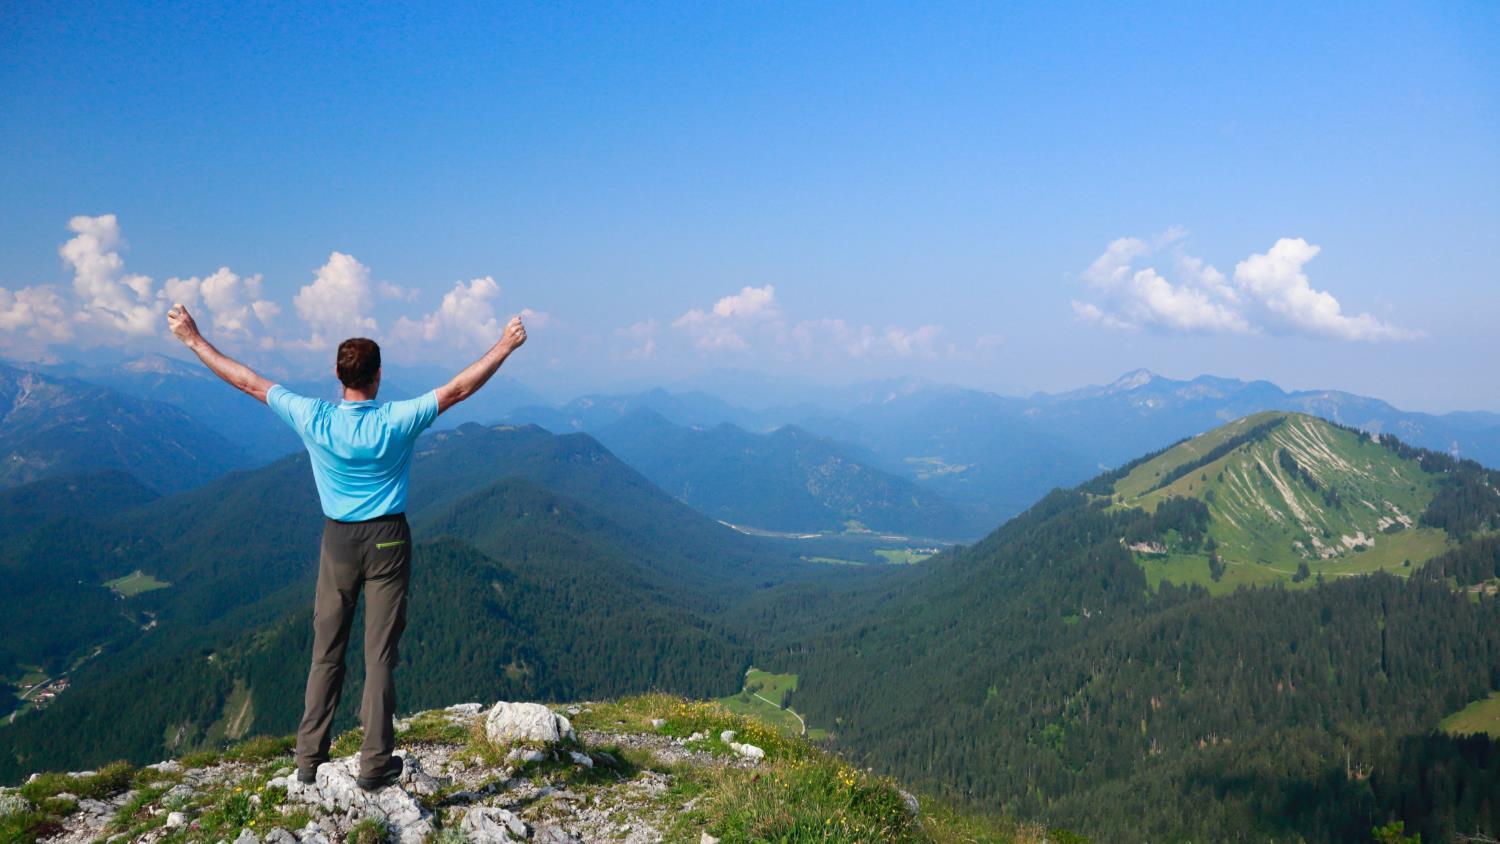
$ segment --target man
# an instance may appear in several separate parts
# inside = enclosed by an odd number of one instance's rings
[[[365,682],[361,713],[364,735],[357,784],[370,791],[398,781],[403,761],[394,755],[394,672],[405,618],[412,541],[404,512],[410,463],[415,439],[444,411],[478,391],[527,336],[520,316],[512,318],[492,348],[448,383],[416,399],[376,405],[382,374],[379,348],[373,340],[353,337],[339,345],[335,371],[342,385],[342,402],[337,405],[292,393],[218,351],[200,333],[187,309],[179,303],[167,314],[170,330],[220,378],[267,405],[299,434],[309,454],[325,520],[314,609],[314,642],[303,715],[296,742],[297,774],[302,783],[314,782],[317,766],[328,760],[332,719],[342,688],[345,646],[361,588],[365,589]]]

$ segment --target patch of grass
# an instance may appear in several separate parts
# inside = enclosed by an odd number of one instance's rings
[[[874,552],[881,557],[889,564],[917,564],[930,558],[934,555],[912,548],[900,548],[898,549],[878,549]]]
[[[216,841],[221,839],[234,840],[243,828],[261,835],[273,828],[298,829],[306,825],[311,816],[305,807],[287,805],[287,791],[281,786],[267,784],[275,765],[264,765],[258,770],[217,792],[207,795],[194,822],[192,837],[196,840]]]
[[[106,833],[114,834],[125,833],[125,840],[136,840],[143,834],[162,825],[165,821],[165,816],[156,814],[152,810],[167,789],[165,785],[155,785],[138,789],[132,797],[119,808],[106,826]]]
[[[763,721],[733,712],[716,702],[686,701],[663,693],[653,693],[593,705],[592,712],[579,714],[574,726],[607,732],[655,732],[685,739],[696,733],[706,734],[709,738],[694,744],[694,748],[727,754],[733,752],[718,739],[723,730],[736,730],[738,742],[755,745],[765,751],[767,758],[799,758],[811,751],[806,743],[785,735]],[[651,726],[652,719],[661,719],[666,723],[658,730]]]
[[[728,841],[753,841],[892,842],[925,842],[929,840],[917,816],[912,814],[899,790],[890,781],[866,775],[830,756],[818,755],[763,764],[752,770],[725,768],[709,773],[710,787],[683,820],[685,824],[695,824],[715,836]]]
[[[823,556],[804,556],[800,559],[807,562],[831,565],[839,565],[862,566],[868,564],[861,561]]]
[[[107,587],[123,598],[129,598],[139,594],[159,589],[168,588],[171,584],[144,573],[139,569],[130,574],[107,581],[103,585]]]
[[[798,674],[776,674],[751,667],[747,672],[742,691],[734,695],[718,699],[718,703],[734,713],[760,719],[788,735],[795,736],[803,733],[803,723],[790,708],[782,708],[780,702],[797,688]]]
[[[347,844],[383,844],[388,838],[388,829],[385,823],[376,819],[368,818],[361,821],[352,828],[346,837]]]
[[[585,750],[581,748],[565,746],[558,748],[542,761],[524,763],[517,768],[515,775],[539,785],[560,782],[573,789],[590,786],[615,783],[634,777],[641,769],[637,763],[638,757],[626,754],[617,746]],[[593,764],[589,767],[571,759],[571,751],[587,755]]]
[[[425,743],[440,744],[462,744],[467,742],[471,735],[470,726],[460,722],[456,722],[440,711],[422,712],[412,718],[408,728],[397,732],[396,739],[398,743],[409,744]]]
[[[222,759],[230,761],[263,762],[290,756],[295,746],[295,736],[259,736],[247,739],[232,746],[223,752]]]
[[[178,761],[185,769],[199,769],[229,761],[256,762],[278,759],[290,755],[295,745],[295,736],[272,737],[260,736],[250,738],[232,745],[224,749],[206,749],[190,752],[179,757]]]
[[[1500,692],[1495,692],[1485,698],[1470,704],[1458,712],[1448,716],[1439,723],[1439,730],[1456,736],[1479,734],[1486,734],[1495,739],[1500,739]]]
[[[20,793],[35,804],[63,793],[70,793],[80,798],[101,799],[115,795],[129,788],[133,782],[134,770],[127,762],[116,762],[101,768],[91,776],[77,777],[60,773],[45,773],[20,788]]]
[[[337,737],[331,744],[330,753],[331,757],[339,757],[351,755],[359,751],[363,742],[363,731],[361,727],[354,727]]]

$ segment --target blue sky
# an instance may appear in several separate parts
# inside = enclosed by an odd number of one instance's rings
[[[28,358],[170,350],[158,318],[168,299],[190,300],[209,336],[268,370],[319,370],[342,333],[371,333],[393,359],[460,367],[510,312],[532,313],[532,341],[513,374],[559,391],[664,383],[723,367],[836,382],[907,373],[1007,392],[1066,389],[1142,366],[1177,377],[1208,373],[1375,394],[1411,409],[1500,409],[1494,325],[1500,300],[1500,9],[1491,4],[1132,4],[503,6],[381,8],[102,4],[73,9],[18,1],[0,14],[0,354]]]

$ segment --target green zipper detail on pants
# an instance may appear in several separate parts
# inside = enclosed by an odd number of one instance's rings
[[[405,544],[405,540],[398,540],[394,541],[376,543],[376,549],[384,549],[399,546]]]

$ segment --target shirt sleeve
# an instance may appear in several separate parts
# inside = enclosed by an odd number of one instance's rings
[[[317,400],[296,394],[278,384],[273,386],[267,391],[266,403],[273,412],[300,435],[304,433],[315,410]]]
[[[417,398],[387,403],[386,408],[388,424],[409,440],[413,440],[430,426],[438,416],[438,403],[435,389]]]

